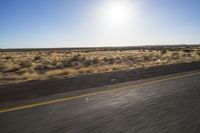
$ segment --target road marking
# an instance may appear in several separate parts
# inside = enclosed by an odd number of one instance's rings
[[[148,85],[153,83],[157,83],[161,82],[166,81],[177,79],[188,77],[200,74],[200,72],[195,72],[197,73],[191,73],[183,75],[176,76],[172,77],[164,78],[165,79],[160,79],[152,81],[144,82],[146,83],[141,83],[129,86],[119,88],[113,89],[115,88],[111,89],[102,91],[100,91],[89,93],[84,94],[70,97],[66,97],[58,99],[55,99],[47,101],[43,101],[36,103],[29,104],[27,105],[23,105],[15,107],[6,108],[4,109],[0,109],[0,113],[4,113],[13,111],[25,109],[41,106],[50,104],[57,103],[70,100],[81,98],[85,97],[92,96],[105,93],[118,90],[127,89],[133,87],[141,86],[144,85]],[[170,76],[169,74],[168,76]]]

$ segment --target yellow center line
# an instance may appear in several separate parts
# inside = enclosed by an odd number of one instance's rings
[[[150,81],[143,83],[141,83],[125,87],[115,88],[107,90],[94,92],[90,93],[88,93],[80,95],[69,97],[65,97],[57,99],[55,99],[47,101],[43,101],[35,103],[13,107],[2,109],[0,109],[0,113],[10,112],[13,111],[25,109],[41,106],[50,104],[57,103],[70,100],[81,98],[85,97],[92,96],[105,93],[118,90],[127,89],[133,87],[141,86],[144,85],[148,85],[154,83],[159,83],[165,81],[177,79],[188,77],[200,74],[200,72],[195,72],[197,73],[191,73],[183,75],[176,76],[163,79],[153,80],[155,81]]]

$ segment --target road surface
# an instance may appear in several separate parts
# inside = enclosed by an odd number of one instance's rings
[[[43,102],[32,104],[34,106],[27,106],[17,107],[5,110],[0,109],[0,132],[3,133],[112,133],[179,133],[191,133],[200,132],[200,72],[193,72],[193,73],[176,76],[165,79],[156,79],[136,85],[130,85],[111,90],[94,92],[89,94],[84,94],[68,98],[60,98],[60,100],[52,100],[48,102]]]

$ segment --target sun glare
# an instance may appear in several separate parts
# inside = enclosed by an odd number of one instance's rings
[[[119,1],[117,2],[113,2],[107,3],[107,4],[104,9],[103,14],[104,18],[104,22],[105,20],[107,24],[114,26],[120,26],[125,25],[130,21],[131,15],[131,9],[127,2],[123,1]]]

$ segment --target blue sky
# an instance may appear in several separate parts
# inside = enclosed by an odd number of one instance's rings
[[[108,46],[129,46],[142,45],[165,44],[200,44],[200,0],[0,0],[0,48],[27,48],[50,47],[85,47]],[[129,5],[117,13],[108,15],[111,11],[112,5],[115,5],[118,1]],[[109,16],[121,14],[119,17],[114,19],[111,25]],[[124,15],[129,19],[124,19],[123,15]],[[125,12],[126,8],[131,8]],[[118,23],[119,21],[124,23]]]

